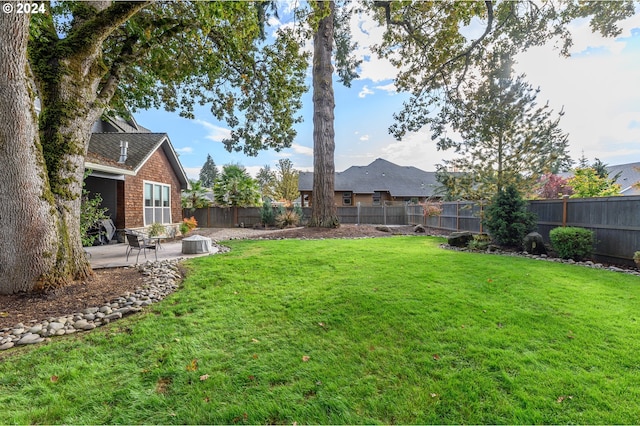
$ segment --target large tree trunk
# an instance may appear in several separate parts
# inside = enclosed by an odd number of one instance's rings
[[[335,102],[332,81],[333,74],[332,57],[334,30],[334,20],[335,6],[334,1],[328,2],[319,2],[319,9],[330,12],[321,20],[314,37],[313,75],[314,130],[313,134],[314,146],[314,174],[312,200],[312,212],[309,226],[316,227],[335,227],[339,226],[334,197],[335,170],[334,159],[335,144],[334,117]]]
[[[114,30],[145,6],[145,2],[125,2],[113,3],[109,0],[90,3],[96,14],[90,19],[75,19],[71,35],[59,40],[52,20],[40,29],[47,35],[34,42],[29,52],[42,103],[42,111],[39,123],[40,133],[50,186],[58,217],[58,242],[55,268],[42,283],[43,289],[60,287],[74,280],[84,279],[92,273],[90,265],[84,253],[80,233],[80,209],[84,171],[84,163],[93,124],[102,114],[111,100],[117,86],[117,67],[107,68],[103,60],[102,43]]]
[[[2,13],[0,17],[0,168],[2,175],[0,182],[0,228],[2,232],[0,239],[0,293],[7,294],[31,290],[48,279],[48,275],[54,270],[56,261],[57,221],[53,199],[48,186],[46,170],[37,129],[37,119],[34,109],[34,100],[28,95],[32,87],[27,59],[27,47],[29,20],[28,14]]]

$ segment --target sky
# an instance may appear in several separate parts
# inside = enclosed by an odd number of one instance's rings
[[[596,157],[609,165],[640,162],[640,9],[634,16],[619,23],[624,32],[615,38],[604,38],[591,32],[586,20],[571,25],[574,41],[569,58],[561,57],[559,51],[550,46],[533,48],[517,56],[514,69],[518,73],[525,73],[530,84],[541,89],[537,99],[541,103],[548,101],[553,110],[565,112],[560,124],[563,131],[569,134],[569,153],[576,161],[583,155],[592,163]],[[399,112],[408,95],[396,92],[393,82],[396,71],[391,65],[372,54],[368,47],[380,39],[383,30],[363,16],[353,16],[351,22],[353,39],[358,43],[357,56],[363,60],[359,70],[360,77],[348,89],[334,80],[335,102],[335,171],[342,171],[352,166],[365,166],[380,157],[402,166],[413,166],[426,171],[435,171],[437,165],[455,155],[448,151],[438,151],[428,128],[406,135],[400,142],[388,133],[395,112]],[[206,106],[195,110],[196,119],[181,118],[178,114],[159,110],[137,111],[134,115],[138,123],[153,131],[167,133],[189,178],[198,179],[199,172],[209,153],[217,166],[233,163],[243,165],[254,177],[265,164],[274,169],[279,159],[289,158],[297,170],[313,172],[313,112],[312,95],[310,90],[303,97],[302,122],[296,126],[297,136],[291,148],[280,151],[264,151],[255,157],[226,152],[221,141],[230,132],[223,122],[217,122]],[[283,22],[271,21],[274,27],[287,24],[285,9],[280,15]],[[312,86],[309,72],[308,87]]]

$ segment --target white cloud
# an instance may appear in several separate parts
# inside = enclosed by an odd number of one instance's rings
[[[397,89],[394,83],[390,83],[385,85],[380,85],[374,86],[375,89],[385,91],[389,93],[390,94],[395,94],[397,93]]]
[[[184,167],[185,172],[187,176],[189,179],[198,180],[201,168],[202,167]]]
[[[363,135],[358,139],[361,141],[368,141],[370,139],[369,135]]]
[[[194,151],[192,147],[184,147],[182,148],[176,148],[175,151],[180,154],[190,154]]]
[[[364,98],[368,95],[374,94],[375,92],[371,90],[366,86],[368,85],[364,85],[364,86],[357,96],[360,98]]]
[[[206,129],[207,129],[208,133],[204,138],[211,140],[215,142],[221,142],[222,140],[231,136],[231,132],[230,129],[218,126],[201,119],[196,119],[195,122],[201,125]]]
[[[372,17],[362,14],[352,14],[351,20],[352,40],[358,44],[358,48],[353,52],[357,58],[362,60],[359,71],[360,79],[368,79],[374,82],[379,82],[389,80],[395,78],[398,70],[386,59],[381,59],[371,50],[370,46],[381,42],[385,29],[383,26],[379,26]]]
[[[313,148],[293,143],[295,144],[292,144],[291,148],[295,154],[297,154],[307,156],[313,156]]]
[[[447,151],[438,151],[436,147],[436,141],[432,141],[429,129],[425,127],[418,132],[407,134],[402,141],[397,141],[393,142],[381,149],[382,153],[382,158],[400,165],[412,165],[426,171],[436,171],[436,164],[442,164],[444,159],[450,159],[454,157],[453,152]]]
[[[559,111],[563,106],[565,113],[560,123],[563,130],[569,133],[570,151],[574,159],[580,158],[583,150],[585,156],[591,160],[597,157],[611,164],[636,161],[640,155],[640,129],[628,125],[640,115],[640,87],[632,83],[640,80],[640,56],[635,52],[624,53],[615,49],[565,58],[559,57],[557,53],[549,48],[537,48],[518,56],[517,71],[527,73],[527,80],[533,85],[541,88],[537,101],[542,104],[548,100],[555,111]],[[627,158],[624,153],[634,158]]]

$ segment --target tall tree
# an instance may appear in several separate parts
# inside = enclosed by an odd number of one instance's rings
[[[312,69],[314,114],[313,112],[314,172],[312,201],[312,212],[308,225],[312,227],[336,227],[340,225],[334,200],[335,176],[335,162],[334,158],[335,148],[334,113],[335,103],[333,85],[334,60],[340,80],[345,86],[349,87],[353,78],[357,77],[355,70],[359,62],[353,59],[349,54],[355,46],[351,44],[348,20],[350,12],[350,6],[346,4],[336,11],[335,1],[311,1],[312,11],[308,18],[313,36],[313,62]]]
[[[199,180],[203,187],[208,188],[212,188],[215,181],[218,175],[218,170],[215,163],[210,154],[208,154],[206,160],[201,169],[199,175]]]
[[[31,74],[24,72],[30,68],[27,59],[27,48],[29,21],[29,14],[1,13],[0,18],[0,168],[4,176],[0,180],[0,218],[4,235],[0,240],[0,275],[2,279],[0,292],[13,293],[41,287],[56,264],[58,217],[55,213],[53,201],[46,174],[41,173],[42,168],[34,166],[45,162],[37,129],[36,114],[34,108]]]
[[[548,105],[538,106],[536,100],[538,91],[525,82],[523,75],[514,78],[510,56],[498,55],[490,56],[481,67],[482,77],[466,84],[455,94],[450,94],[450,101],[444,105],[436,117],[427,121],[431,123],[434,139],[438,137],[438,148],[442,150],[454,149],[460,156],[445,162],[446,166],[459,171],[441,182],[447,185],[454,185],[458,191],[462,191],[462,199],[490,199],[508,184],[514,185],[520,193],[527,193],[544,173],[570,168],[571,161],[567,152],[569,137],[560,130],[559,125],[562,112],[555,117]],[[460,140],[454,140],[450,135],[449,128],[459,134]]]
[[[109,108],[124,114],[126,104],[134,109],[164,106],[169,110],[179,110],[183,116],[192,117],[194,103],[210,103],[215,117],[226,120],[233,131],[225,146],[252,155],[265,148],[282,148],[290,145],[295,135],[293,125],[301,119],[296,116],[304,86],[305,56],[299,53],[299,46],[291,31],[281,30],[271,44],[262,39],[262,22],[267,2],[153,2],[69,1],[46,3],[45,12],[31,15],[18,22],[13,20],[13,14],[2,14],[0,33],[16,39],[3,44],[3,79],[12,78],[12,89],[21,95],[10,101],[8,91],[3,101],[2,127],[20,123],[8,140],[24,154],[19,163],[9,152],[0,151],[0,164],[10,171],[18,163],[23,171],[13,175],[15,182],[1,181],[0,194],[12,194],[16,201],[3,204],[3,217],[21,217],[29,223],[14,229],[30,229],[40,235],[38,249],[15,243],[14,239],[0,239],[0,257],[20,259],[22,267],[12,269],[12,281],[0,283],[1,293],[61,286],[72,280],[86,277],[91,271],[83,252],[80,237],[80,205],[84,160],[93,123]],[[42,107],[36,127],[31,105],[18,110],[17,103],[25,101],[24,94],[37,94]],[[22,69],[22,77],[13,74],[15,69]],[[34,211],[23,216],[24,207]],[[39,139],[29,133],[35,129]],[[3,267],[14,263],[2,261]]]
[[[293,164],[290,159],[280,159],[278,162],[276,175],[275,190],[276,196],[278,199],[285,200],[288,205],[291,205],[295,199],[299,197],[300,193],[298,187],[299,172],[293,168]]]
[[[275,184],[276,178],[275,173],[271,170],[271,166],[267,164],[258,171],[256,178],[260,187],[263,198],[267,197],[272,200],[275,198]]]

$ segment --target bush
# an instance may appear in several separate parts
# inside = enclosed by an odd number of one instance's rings
[[[275,214],[270,202],[265,201],[262,206],[260,213],[261,217],[261,221],[264,226],[273,226],[275,223]]]
[[[504,246],[521,247],[524,237],[530,232],[535,230],[536,226],[536,219],[535,215],[527,210],[525,202],[514,185],[509,185],[504,190],[500,190],[486,210],[486,215],[483,222],[492,238],[496,243]]]
[[[158,236],[163,235],[166,231],[165,227],[162,223],[154,222],[149,226],[148,233],[149,236]]]
[[[276,217],[275,222],[278,227],[283,228],[291,226],[295,226],[299,223],[300,219],[299,215],[293,210],[281,210]]]
[[[181,234],[185,235],[185,234],[194,229],[197,227],[197,221],[193,216],[189,218],[184,218],[182,223],[180,223],[179,227]]]
[[[595,242],[595,238],[593,232],[587,229],[575,227],[559,227],[551,230],[549,236],[553,247],[559,258],[568,259],[580,260],[591,255],[593,251],[593,246]]]

